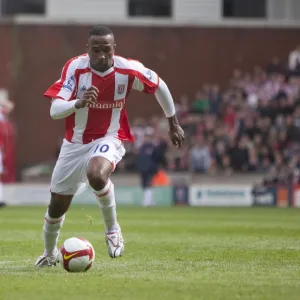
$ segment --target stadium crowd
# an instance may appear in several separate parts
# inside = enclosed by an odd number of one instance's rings
[[[118,167],[119,171],[123,170],[130,171],[135,169],[135,162],[145,136],[151,139],[161,152],[160,165],[169,170],[176,171],[188,170],[193,172],[213,174],[222,172],[228,176],[236,172],[266,172],[270,180],[285,178],[300,167],[300,49],[300,45],[295,51],[291,52],[287,68],[276,56],[272,59],[269,65],[264,68],[255,66],[252,72],[243,72],[239,69],[235,69],[225,89],[221,90],[218,84],[204,84],[192,100],[186,95],[182,95],[177,104],[178,115],[186,135],[186,142],[184,147],[179,150],[169,147],[167,136],[168,124],[163,116],[154,116],[148,120],[139,118],[133,121],[132,128],[137,141],[133,144],[126,143],[127,156]]]

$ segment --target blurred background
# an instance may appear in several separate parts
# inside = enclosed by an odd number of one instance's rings
[[[0,36],[1,40],[0,75],[1,138],[4,168],[3,178],[9,203],[24,203],[29,199],[47,198],[48,185],[64,134],[64,121],[52,121],[49,115],[50,104],[42,95],[50,84],[59,78],[62,66],[71,57],[84,53],[89,27],[99,24],[108,25],[115,34],[118,55],[139,60],[148,67],[156,71],[167,83],[175,100],[179,119],[186,134],[186,142],[182,150],[174,149],[167,138],[168,124],[155,98],[141,93],[132,93],[127,103],[127,108],[132,129],[137,142],[125,144],[127,155],[118,166],[114,176],[115,186],[119,186],[120,202],[125,204],[140,203],[141,193],[139,163],[144,143],[150,143],[154,146],[156,170],[151,182],[155,189],[156,205],[184,204],[195,205],[265,205],[300,206],[300,89],[300,2],[295,0],[57,0],[0,0]]]

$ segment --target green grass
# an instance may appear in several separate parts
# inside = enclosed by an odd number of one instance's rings
[[[51,269],[36,269],[32,264],[42,251],[42,225],[45,208],[39,207],[10,207],[0,210],[0,300],[37,299],[57,299],[86,300],[90,299],[169,300],[179,299],[216,300],[250,299],[257,300],[287,300],[300,299],[300,211],[296,209],[252,208],[194,208],[182,207],[145,209],[136,207],[118,208],[119,219],[126,242],[124,256],[114,260],[108,257],[104,241],[103,226],[100,213],[96,207],[85,207],[73,206],[69,212],[60,237],[60,242],[72,236],[81,236],[87,238],[94,246],[96,253],[96,262],[87,273],[74,274],[68,273],[59,266]]]

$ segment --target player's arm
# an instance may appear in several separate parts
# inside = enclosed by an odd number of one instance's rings
[[[184,132],[179,124],[176,114],[176,112],[174,102],[171,94],[168,87],[164,81],[160,78],[158,87],[154,95],[164,112],[166,117],[167,117],[169,124],[170,131],[169,132],[170,137],[173,143],[176,147],[181,147],[183,143],[184,139]]]
[[[53,120],[65,118],[74,113],[76,109],[75,106],[77,99],[69,101],[66,101],[62,99],[58,98],[54,98],[52,101],[50,111],[50,115]]]
[[[88,104],[92,104],[96,102],[97,100],[99,90],[94,86],[92,86],[86,90],[82,98],[83,99],[76,99],[67,101],[63,99],[59,98],[53,98],[51,105],[50,111],[50,115],[52,119],[60,119],[68,117],[78,109],[86,107]]]
[[[133,84],[133,89],[144,92],[150,94],[154,94],[158,102],[165,114],[168,120],[169,124],[169,135],[171,139],[173,144],[177,147],[181,147],[183,143],[184,137],[184,132],[180,126],[177,118],[176,113],[174,102],[172,96],[168,87],[166,83],[153,71],[146,68],[139,62],[134,62],[135,67],[138,72]]]

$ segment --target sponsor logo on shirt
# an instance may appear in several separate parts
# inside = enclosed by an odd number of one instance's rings
[[[88,104],[87,107],[94,109],[104,109],[123,108],[125,104],[125,99],[123,99],[116,101],[107,103],[103,102],[99,102],[91,104]]]
[[[63,84],[63,88],[71,92],[73,92],[73,91],[75,87],[75,77],[72,75],[71,77],[67,78]]]

